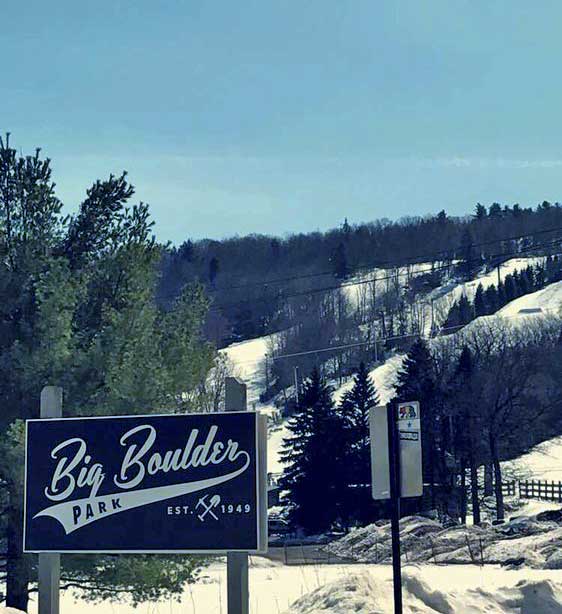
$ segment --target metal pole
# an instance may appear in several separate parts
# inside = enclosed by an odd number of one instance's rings
[[[39,586],[38,609],[39,614],[59,614],[60,609],[59,600],[60,576],[60,554],[56,553],[39,553],[38,558],[38,582]],[[62,401],[63,391],[61,387],[51,386],[46,386],[41,390],[40,405],[40,418],[58,418],[62,417]]]
[[[298,366],[294,366],[294,375],[295,395],[295,399],[298,406],[299,403],[299,392],[298,371]]]
[[[248,569],[248,556],[247,552],[227,552],[227,614],[249,614],[249,592]],[[247,408],[247,398],[246,385],[236,378],[228,377],[225,381],[225,411],[245,411]]]
[[[402,614],[402,592],[401,569],[400,535],[399,530],[400,508],[400,487],[399,444],[397,426],[396,403],[389,403],[387,407],[387,412],[389,451],[390,487],[391,521],[392,553],[393,577],[394,605],[394,610],[395,614]]]

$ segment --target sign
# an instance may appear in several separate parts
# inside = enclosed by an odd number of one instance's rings
[[[419,401],[398,403],[397,412],[397,426],[399,438],[400,473],[400,497],[414,497],[423,495],[422,459],[421,444],[421,418]]]
[[[388,428],[387,407],[383,405],[372,408],[369,415],[370,438],[371,444],[371,474],[372,494],[373,500],[390,499],[389,445],[388,438]]]
[[[265,418],[254,412],[27,420],[26,426],[25,508],[24,517],[24,552],[155,552],[189,552],[260,551],[267,546],[266,443]]]
[[[419,401],[397,404],[397,433],[399,444],[400,480],[400,497],[406,497],[422,496],[423,492],[421,442],[421,418]],[[371,410],[369,417],[371,448],[371,466],[372,496],[374,500],[390,499],[390,478],[388,424],[387,410],[386,406],[378,406]]]

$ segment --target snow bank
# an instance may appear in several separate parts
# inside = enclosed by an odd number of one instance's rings
[[[543,516],[515,517],[499,526],[458,526],[445,529],[436,521],[417,516],[403,518],[400,523],[403,561],[413,563],[466,564],[470,563],[483,564],[523,565],[536,569],[562,569],[562,557],[557,553],[562,552],[562,513],[559,520]],[[325,550],[339,557],[365,563],[389,563],[391,559],[391,545],[390,524],[384,520],[356,530],[326,546]]]
[[[491,589],[479,587],[467,589],[449,588],[445,590],[437,588],[431,588],[417,570],[403,572],[403,591],[404,611],[413,614],[475,614],[479,613],[518,614],[559,614],[562,610],[562,584],[545,579],[537,580],[522,580],[513,587],[499,586]],[[299,599],[287,610],[284,614],[340,614],[344,612],[354,612],[358,614],[390,614],[394,611],[390,582],[376,577],[369,571],[362,571],[322,586]]]
[[[0,614],[25,614],[23,611],[16,609],[8,607],[2,606],[0,606]]]

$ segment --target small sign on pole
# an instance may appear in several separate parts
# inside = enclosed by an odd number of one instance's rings
[[[422,458],[421,439],[421,418],[419,401],[398,403],[398,412],[397,421],[399,441],[400,465],[400,497],[417,497],[423,494]]]
[[[395,614],[402,614],[401,563],[399,526],[401,497],[410,497],[421,496],[423,492],[421,443],[421,418],[419,401],[375,407],[371,409],[369,417],[371,452],[372,497],[376,500],[390,499],[392,548],[394,604]]]

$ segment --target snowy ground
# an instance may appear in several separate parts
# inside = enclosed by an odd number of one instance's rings
[[[562,481],[562,436],[542,443],[536,446],[527,453],[516,460],[504,463],[504,468],[514,471],[524,479],[546,480],[553,481]]]
[[[404,598],[405,612],[423,614],[552,614],[562,611],[562,571],[519,570],[512,571],[494,566],[444,566],[426,565],[422,567],[406,565],[404,569]],[[351,611],[360,614],[390,614],[392,610],[391,568],[387,565],[355,565],[285,566],[273,565],[262,559],[263,563],[250,569],[250,614],[346,614]],[[70,594],[64,594],[61,601],[61,614],[73,614],[78,611],[82,614],[226,614],[226,567],[224,563],[216,563],[206,571],[207,580],[187,588],[180,603],[174,602],[143,604],[134,609],[130,606],[105,603],[95,605],[82,602],[75,602]],[[34,602],[30,609],[30,614],[37,614]],[[300,598],[301,602],[291,607],[292,603]]]

